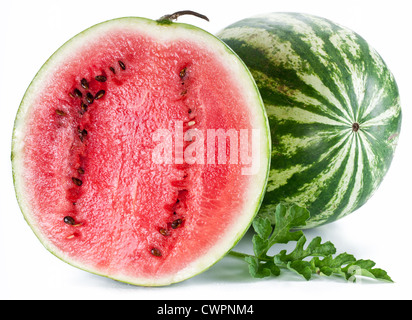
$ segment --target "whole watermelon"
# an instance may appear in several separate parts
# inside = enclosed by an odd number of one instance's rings
[[[260,213],[264,216],[270,216],[279,202],[294,203],[307,208],[312,214],[306,227],[313,227],[334,221],[358,209],[371,197],[382,181],[391,163],[401,127],[401,110],[398,90],[395,79],[378,53],[359,35],[326,19],[306,14],[292,13],[271,13],[242,20],[230,25],[217,35],[232,48],[248,66],[258,85],[268,113],[273,145],[271,167],[267,190]]]

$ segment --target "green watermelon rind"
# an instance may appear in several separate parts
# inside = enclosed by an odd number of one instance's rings
[[[141,17],[125,17],[110,20],[97,24],[81,32],[62,45],[43,65],[35,76],[27,89],[17,112],[13,129],[11,155],[13,181],[18,204],[25,220],[44,247],[55,256],[68,264],[91,273],[130,284],[148,286],[161,286],[173,284],[193,277],[207,270],[224,257],[238,242],[244,235],[249,228],[254,218],[258,212],[264,196],[269,172],[271,147],[269,124],[263,102],[256,84],[248,68],[232,49],[219,39],[210,33],[193,25],[175,22],[167,24]],[[201,264],[195,266],[195,270],[189,273],[185,271],[176,277],[164,279],[137,279],[120,276],[103,274],[76,262],[64,256],[64,254],[48,243],[30,217],[30,209],[24,195],[24,184],[19,175],[20,155],[22,154],[19,137],[24,129],[25,120],[28,113],[28,106],[31,96],[42,89],[42,78],[53,65],[64,59],[65,55],[73,50],[72,46],[82,45],[81,39],[86,38],[100,29],[110,28],[113,23],[126,26],[130,24],[146,25],[150,28],[173,28],[177,29],[182,28],[193,32],[195,36],[205,38],[218,49],[226,52],[226,55],[231,55],[238,65],[237,69],[242,70],[245,81],[250,83],[251,90],[250,94],[260,108],[255,114],[261,115],[260,128],[267,138],[265,147],[260,154],[265,160],[265,177],[261,177],[259,184],[260,191],[255,200],[254,212],[245,213],[247,220],[230,241],[230,243],[225,243],[225,249],[219,249],[215,256],[211,257]]]
[[[400,132],[402,116],[398,89],[395,79],[380,55],[358,34],[327,19],[307,14],[288,12],[263,14],[235,22],[216,34],[237,53],[249,68],[257,83],[266,106],[271,128],[272,142],[272,160],[267,190],[259,215],[271,218],[278,202],[294,203],[307,208],[312,214],[307,224],[306,229],[335,221],[358,209],[369,200],[381,183],[391,164]],[[352,132],[352,125],[356,122],[361,123],[358,133]]]

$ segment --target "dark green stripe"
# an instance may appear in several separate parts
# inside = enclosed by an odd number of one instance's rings
[[[327,58],[333,67],[325,67],[320,61],[316,61],[316,55],[313,51],[310,50],[310,45],[307,45],[302,51],[301,56],[307,57],[309,52],[311,55],[311,64],[317,75],[319,75],[323,82],[332,92],[349,113],[351,108],[356,116],[357,112],[358,106],[357,98],[355,93],[351,74],[341,53],[343,53],[351,55],[350,51],[336,48],[330,39],[334,32],[338,32],[343,29],[332,22],[327,20],[332,30],[332,34],[322,29],[320,25],[314,22],[310,17],[303,15],[297,15],[296,18],[310,26],[318,37],[323,40],[323,49],[327,54]],[[337,71],[339,71],[339,78],[341,78],[350,101],[350,105],[346,105],[348,104],[341,94],[341,89],[335,85],[335,81],[329,76]],[[316,62],[316,69],[314,66]]]
[[[293,121],[279,121],[271,120],[271,129],[273,149],[276,154],[272,161],[271,169],[286,169],[298,165],[306,166],[316,164],[324,154],[330,151],[342,138],[342,136],[336,133],[334,127],[317,123],[311,124],[298,124]],[[285,140],[283,137],[287,135],[296,138],[305,138],[313,137],[313,143],[309,144],[302,148],[297,148],[292,156],[286,155],[287,149],[294,146],[285,145]],[[323,139],[318,135],[324,134]]]
[[[348,204],[353,191],[355,187],[356,179],[359,172],[359,154],[360,150],[359,140],[355,137],[351,136],[350,139],[356,139],[356,143],[354,147],[352,143],[350,148],[355,148],[355,155],[353,163],[354,169],[353,167],[352,178],[349,183],[346,187],[346,191],[343,197],[338,204],[337,208],[336,208],[334,213],[326,220],[326,223],[331,222],[336,220],[340,214],[341,214]],[[326,189],[332,191],[337,190],[338,186],[327,186]],[[350,149],[347,157],[349,161],[349,158],[351,151]],[[318,207],[320,211],[322,207],[320,203]],[[347,161],[344,168],[345,170],[348,164],[349,165]],[[330,198],[332,198],[333,194],[330,194]],[[314,205],[317,205],[316,201]],[[356,134],[355,132],[351,135]],[[343,172],[342,175],[343,178]],[[359,193],[358,196],[359,198]]]
[[[272,157],[271,169],[284,169],[292,167],[296,165],[309,166],[306,169],[293,175],[288,183],[272,191],[267,192],[264,199],[264,204],[274,203],[278,203],[286,198],[293,197],[303,192],[298,191],[308,183],[314,180],[326,170],[333,166],[331,160],[341,152],[341,148],[336,148],[331,152],[330,149],[337,144],[342,137],[331,138],[326,144],[325,141],[321,141],[317,144],[309,146],[303,149],[299,149],[291,158],[283,154],[277,154]],[[321,160],[320,157],[326,155],[324,154],[330,152],[328,156]]]
[[[264,101],[266,105],[300,105],[317,114],[339,121],[336,117],[333,117],[333,113],[343,118],[348,117],[338,108],[311,86],[310,86],[300,79],[296,71],[291,68],[287,68],[276,64],[272,61],[261,51],[257,48],[250,46],[243,40],[229,39],[222,38],[247,64],[250,70],[256,70],[275,80],[279,84],[278,88],[274,88],[266,83],[261,81],[255,72],[255,79],[259,88]],[[315,106],[305,105],[296,101],[294,97],[286,94],[279,90],[282,86],[299,91],[303,94],[318,101],[329,108],[332,112],[328,113],[324,112]]]
[[[364,61],[365,66],[366,82],[365,86],[366,88],[365,95],[360,107],[359,122],[362,123],[378,116],[387,110],[388,106],[392,106],[396,104],[399,96],[398,87],[384,61],[380,60],[383,65],[383,70],[378,70],[377,63],[371,55],[371,50],[367,43],[363,38],[359,37],[358,42],[362,49],[362,61]],[[378,94],[380,89],[384,89],[384,94],[372,112],[365,116],[364,113],[377,94]]]
[[[312,73],[319,77],[322,82],[331,92],[334,96],[347,111],[351,107],[347,105],[346,101],[341,93],[341,89],[336,84],[330,75],[336,71],[323,65],[319,58],[311,49],[310,45],[301,39],[301,35],[297,34],[292,25],[279,24],[273,24],[267,25],[263,24],[264,28],[270,33],[275,34],[281,39],[290,44],[293,50],[301,57],[302,61],[307,61],[312,69]],[[325,51],[329,53],[333,59],[337,58],[342,62],[342,58],[339,51],[333,46],[328,38],[328,35],[323,32],[311,21],[307,19],[304,15],[294,14],[293,17],[312,27],[316,35],[323,40],[326,45],[324,47]],[[248,27],[259,27],[261,20],[260,18],[251,18],[243,21],[242,25]],[[242,58],[242,54],[239,54],[236,48],[232,47],[233,43],[228,41],[232,39],[226,39],[222,39],[230,45]],[[348,79],[351,76],[346,72],[344,72],[344,68],[339,68]],[[265,73],[271,77],[276,77],[276,73],[269,72]],[[344,116],[339,109],[333,111],[340,115]],[[255,68],[248,59],[248,67]],[[296,74],[292,67],[289,72]],[[245,46],[246,50],[251,49],[250,46]],[[306,73],[310,73],[309,70],[305,70]],[[299,84],[299,88],[304,87]]]
[[[376,181],[376,178],[374,178],[372,173],[376,168],[369,162],[364,141],[362,139],[358,139],[359,144],[358,148],[362,154],[363,162],[363,168],[362,175],[363,183],[361,191],[358,197],[358,201],[356,207],[353,209],[355,210],[362,206],[370,197],[374,190],[374,181]]]

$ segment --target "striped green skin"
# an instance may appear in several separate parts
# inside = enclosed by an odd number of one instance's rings
[[[279,202],[294,203],[309,209],[311,215],[306,228],[317,226],[334,221],[356,210],[368,200],[381,183],[391,163],[401,128],[401,110],[398,89],[393,76],[378,53],[368,45],[366,41],[354,32],[323,18],[297,13],[273,13],[242,20],[229,26],[217,35],[236,52],[248,66],[258,85],[268,113],[273,144],[271,167],[267,190],[260,212],[261,216],[270,216]],[[353,130],[355,122],[359,124],[359,130]]]

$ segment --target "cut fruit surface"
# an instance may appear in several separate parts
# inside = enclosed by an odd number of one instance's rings
[[[259,207],[266,183],[270,153],[267,119],[259,93],[247,69],[238,57],[220,41],[205,31],[189,25],[177,23],[163,24],[143,18],[121,18],[102,23],[84,31],[63,45],[42,67],[25,94],[15,121],[12,160],[17,198],[25,218],[43,244],[59,258],[79,268],[122,281],[142,285],[164,285],[184,280],[208,268],[225,254],[246,231]]]

